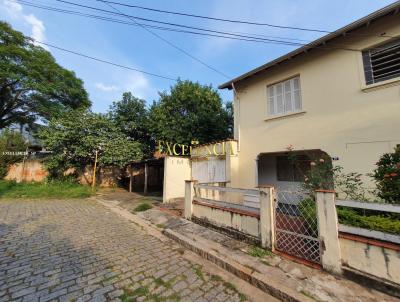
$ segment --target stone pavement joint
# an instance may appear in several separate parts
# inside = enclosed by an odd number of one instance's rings
[[[201,271],[200,267],[183,256],[178,245],[173,241],[165,237],[162,241],[145,231],[143,227],[123,219],[93,200],[39,200],[35,201],[13,200],[0,201],[0,301],[130,301],[245,301],[245,297],[226,282]]]

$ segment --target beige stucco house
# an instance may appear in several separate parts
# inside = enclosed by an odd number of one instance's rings
[[[219,88],[233,90],[235,112],[234,137],[238,142],[238,154],[233,166],[230,168],[229,187],[253,188],[259,185],[273,185],[281,189],[288,189],[299,184],[299,178],[288,162],[286,152],[289,145],[299,152],[299,158],[308,154],[328,154],[332,159],[334,164],[342,166],[346,172],[371,173],[381,153],[392,152],[400,140],[400,2],[396,2],[317,40],[223,84]],[[364,180],[368,186],[374,185],[366,175]]]

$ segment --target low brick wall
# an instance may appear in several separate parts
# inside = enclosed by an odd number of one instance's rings
[[[28,159],[24,162],[16,163],[10,166],[7,174],[4,179],[19,182],[43,182],[48,175],[48,173],[44,165],[40,160],[36,159]],[[102,187],[112,187],[117,185],[120,178],[122,172],[120,168],[114,167],[105,167],[100,169],[97,174],[97,184]],[[93,172],[93,167],[87,166],[82,173],[78,173],[78,180],[80,184],[87,185],[91,185]],[[64,172],[65,175],[74,174],[76,169],[71,168]]]
[[[7,180],[11,180],[19,182],[25,181],[28,182],[42,182],[47,177],[48,173],[43,164],[39,160],[35,159],[29,159],[24,162],[16,163],[11,165],[5,178]]]

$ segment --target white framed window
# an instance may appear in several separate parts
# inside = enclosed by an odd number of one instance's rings
[[[277,83],[273,85],[267,86],[267,115],[270,116],[278,115],[282,115],[303,110],[302,109],[301,95],[300,82],[300,77],[299,76]]]

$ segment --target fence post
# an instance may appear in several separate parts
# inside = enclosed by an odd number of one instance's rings
[[[194,196],[194,181],[192,180],[185,180],[185,195],[184,208],[184,212],[185,218],[190,220],[192,216],[193,210],[193,203],[192,203]]]
[[[321,261],[324,269],[333,273],[342,274],[341,261],[341,254],[338,233],[338,221],[335,200],[335,192],[330,190],[316,190],[316,197],[317,213],[319,234],[321,245]]]
[[[274,204],[273,186],[266,186],[264,187],[260,187],[260,223],[261,243],[262,247],[271,249],[272,250],[274,249],[275,233]]]

